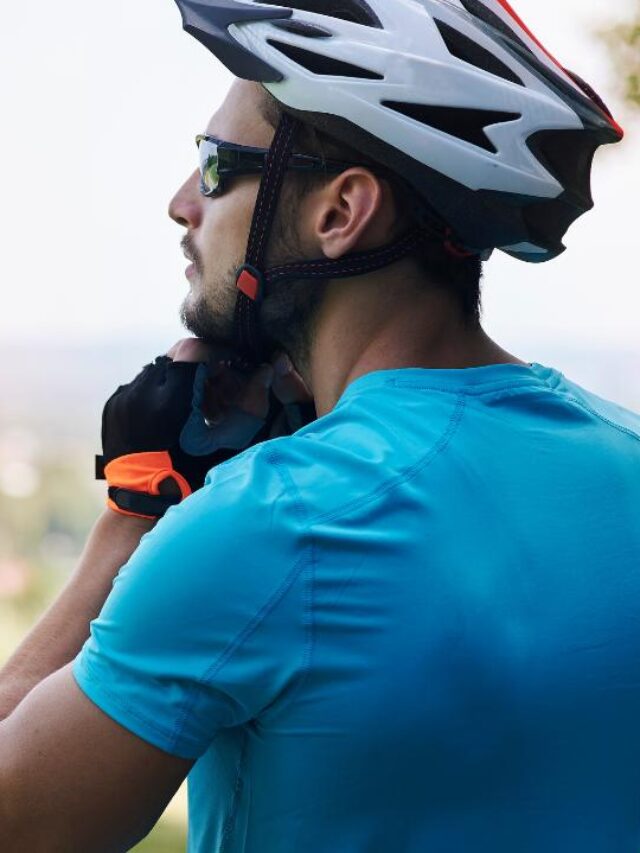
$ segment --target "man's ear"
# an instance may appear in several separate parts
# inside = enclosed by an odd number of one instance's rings
[[[322,190],[315,216],[315,237],[327,258],[336,259],[355,251],[365,251],[376,248],[387,242],[393,230],[395,211],[391,191],[387,183],[380,180],[368,169],[361,167],[353,167],[340,174]]]

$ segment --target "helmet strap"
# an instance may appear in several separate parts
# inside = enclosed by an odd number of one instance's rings
[[[237,270],[236,283],[238,290],[235,313],[235,348],[238,354],[234,366],[246,371],[262,363],[262,344],[258,322],[260,305],[265,297],[265,279],[262,271],[267,247],[288,162],[290,158],[297,121],[287,114],[283,113],[266,159],[249,234],[245,264]]]
[[[415,227],[393,243],[374,250],[351,254],[336,260],[321,258],[278,266],[267,270],[263,269],[269,239],[286,170],[292,151],[294,134],[299,121],[287,114],[283,113],[267,156],[251,225],[245,262],[236,272],[237,299],[235,313],[235,349],[237,354],[233,362],[235,368],[249,373],[263,362],[263,346],[259,325],[260,308],[270,285],[288,280],[321,280],[353,277],[373,272],[390,265],[414,252],[423,241],[439,239],[450,253],[458,257],[470,257],[479,253],[467,251],[455,243],[450,228],[444,231],[422,224]]]

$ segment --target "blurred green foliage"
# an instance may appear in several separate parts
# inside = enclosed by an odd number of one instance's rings
[[[133,849],[142,853],[183,853],[186,848],[186,833],[184,828],[176,824],[165,819],[161,819],[149,836]]]
[[[601,34],[609,46],[627,101],[636,107],[640,107],[640,0],[636,0],[633,4],[635,8],[628,20],[619,22]]]
[[[84,472],[81,457],[50,459],[45,451],[22,463],[34,480],[32,490],[18,496],[0,488],[0,639],[0,661],[7,658],[20,638],[25,634],[56,595],[76,563],[90,529],[101,509],[102,499]]]
[[[54,440],[55,450],[46,440],[30,441],[29,428],[21,427],[18,434],[14,426],[9,430],[0,430],[0,508],[0,666],[4,663],[56,596],[75,566],[91,527],[103,509],[105,485],[92,482],[91,470],[93,448],[83,445],[59,445]],[[183,789],[151,832],[134,850],[146,853],[184,853],[186,846],[186,808]]]

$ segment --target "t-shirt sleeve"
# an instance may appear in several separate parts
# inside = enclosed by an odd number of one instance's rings
[[[270,447],[288,439],[282,439],[256,446],[210,472],[204,487],[167,513],[151,532],[147,533],[127,564],[120,570],[99,616],[90,623],[90,636],[73,663],[73,675],[83,692],[109,716],[137,735],[171,754],[194,760],[204,753],[219,730],[245,723],[286,695],[302,675],[306,652],[306,612],[312,555],[305,531],[305,511],[278,451]]]

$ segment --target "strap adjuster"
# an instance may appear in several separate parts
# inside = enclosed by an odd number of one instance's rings
[[[249,264],[245,264],[237,270],[236,277],[236,284],[237,288],[256,304],[261,304],[264,294],[264,278],[261,272],[256,268]]]

